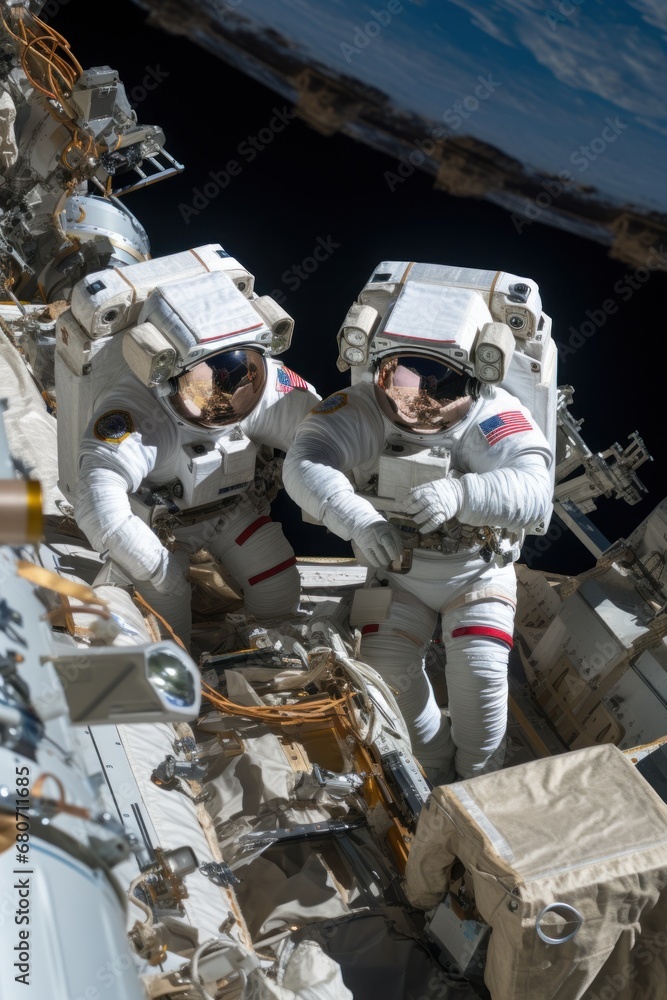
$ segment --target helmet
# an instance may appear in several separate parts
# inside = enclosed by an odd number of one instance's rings
[[[541,302],[534,282],[501,272],[404,262],[384,262],[378,266],[349,311],[338,333],[339,357],[336,365],[342,371],[352,368],[352,385],[366,379],[377,371],[378,362],[392,353],[402,352],[437,358],[457,372],[466,372],[485,386],[501,385],[509,375],[510,365],[517,354],[515,337],[531,343],[524,355],[532,373],[537,371],[533,361],[549,332],[550,321],[541,311]]]
[[[374,374],[374,386],[376,398],[384,414],[396,425],[419,434],[435,433],[451,427],[460,421],[469,411],[476,393],[474,379],[441,357],[393,351],[380,357],[377,362]]]
[[[217,352],[188,368],[172,381],[172,392],[166,399],[179,418],[201,427],[220,427],[239,422],[252,411],[261,398],[266,381],[266,363],[262,352],[252,348],[232,348]]]

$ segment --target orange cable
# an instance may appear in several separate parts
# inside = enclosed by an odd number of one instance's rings
[[[187,653],[188,651],[184,643],[169,624],[135,589],[135,600],[157,618],[165,628],[174,641]]]
[[[338,714],[338,707],[347,706],[350,700],[356,696],[353,692],[338,699],[327,698],[312,702],[281,706],[258,705],[248,706],[240,705],[231,701],[217,692],[202,679],[202,687],[207,698],[216,707],[224,713],[249,718],[281,725],[293,724],[297,722],[322,721]]]

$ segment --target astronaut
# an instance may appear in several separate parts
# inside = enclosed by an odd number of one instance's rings
[[[300,421],[320,398],[312,386],[271,355],[288,346],[290,337],[274,339],[255,307],[224,274],[209,274],[189,282],[180,281],[155,292],[143,308],[139,325],[126,332],[122,351],[136,371],[125,369],[98,401],[79,448],[78,484],[74,501],[75,519],[95,549],[108,553],[112,575],[118,567],[145,600],[188,646],[191,633],[191,588],[187,578],[191,554],[203,547],[218,560],[228,581],[242,592],[246,614],[262,620],[292,614],[299,604],[300,582],[294,550],[270,515],[270,500],[280,463],[273,451],[286,452]],[[171,366],[168,379],[161,373],[140,377],[142,352]],[[168,358],[176,352],[175,365]]]
[[[376,667],[395,691],[411,737],[413,750],[434,785],[502,767],[508,703],[507,671],[516,602],[515,562],[529,527],[548,524],[553,492],[553,449],[532,415],[519,399],[500,386],[514,355],[515,339],[509,324],[499,321],[498,294],[479,287],[461,287],[463,269],[443,269],[439,285],[435,265],[380,264],[339,332],[339,369],[353,365],[352,386],[319,402],[300,426],[283,466],[286,491],[307,513],[343,539],[351,540],[357,558],[370,568],[365,588],[355,594],[350,621],[361,630],[361,659]],[[438,706],[426,673],[424,656],[440,617],[445,648],[449,718]],[[522,310],[540,339],[548,335],[535,290],[532,313]],[[513,284],[531,294],[537,286],[523,279]],[[523,373],[542,367],[527,354]],[[456,270],[459,286],[444,279]],[[511,296],[499,295],[503,309]],[[499,277],[489,272],[489,287]]]

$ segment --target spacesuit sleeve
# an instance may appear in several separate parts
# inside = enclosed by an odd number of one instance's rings
[[[146,443],[139,429],[134,430],[123,440],[117,443],[101,440],[94,433],[100,418],[94,419],[82,441],[79,456],[79,475],[74,504],[76,521],[95,550],[101,552],[108,551],[112,559],[134,579],[148,580],[159,589],[171,584],[173,589],[184,583],[183,575],[173,556],[162,544],[146,523],[132,513],[127,492],[136,490],[142,481],[154,468],[156,457],[156,446]]]
[[[514,431],[511,427],[489,430],[490,421],[486,420],[473,426],[462,443],[462,467],[468,470],[453,484],[458,494],[458,508],[456,516],[460,522],[475,525],[492,525],[518,531],[549,516],[553,499],[554,481],[554,469],[553,456],[547,440],[525,411],[526,429]]]
[[[292,443],[297,428],[304,418],[321,398],[312,385],[273,358],[268,362],[267,382],[260,405],[241,423],[241,427],[250,439],[259,445],[265,445],[281,451],[286,452]]]
[[[345,473],[373,459],[380,452],[384,439],[384,428],[376,407],[361,396],[348,391],[334,394],[318,404],[300,426],[283,466],[283,482],[288,493],[304,510],[344,540],[354,538],[359,528],[384,519],[367,500],[356,495],[353,484]]]

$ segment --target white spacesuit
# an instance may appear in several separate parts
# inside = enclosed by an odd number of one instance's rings
[[[74,507],[76,520],[94,547],[108,556],[135,585],[141,595],[187,644],[190,637],[191,589],[186,577],[190,554],[202,547],[219,560],[227,577],[242,591],[247,614],[264,619],[291,614],[298,606],[300,584],[295,555],[279,524],[271,520],[266,471],[275,467],[272,450],[286,451],[302,418],[320,398],[311,385],[268,354],[267,329],[254,307],[225,276],[208,274],[191,282],[180,282],[157,290],[147,302],[140,318],[147,321],[129,332],[135,339],[122,349],[130,357],[158,335],[176,347],[180,359],[168,378],[151,387],[128,369],[99,400],[81,441]],[[161,365],[168,352],[151,356]],[[225,319],[225,310],[234,312],[233,320]]]
[[[359,364],[356,384],[319,402],[299,428],[282,470],[287,491],[305,511],[343,539],[351,540],[358,558],[373,568],[364,590],[356,593],[351,621],[361,629],[361,657],[379,670],[395,690],[412,739],[413,751],[433,782],[440,783],[500,767],[507,714],[507,662],[512,643],[516,588],[514,565],[528,527],[549,521],[553,488],[552,449],[525,405],[501,387],[479,381],[480,374],[503,379],[513,352],[513,336],[494,320],[479,290],[414,286],[405,296],[405,282],[393,290],[384,314],[360,316],[359,304],[339,334],[341,360]],[[424,655],[440,614],[447,659],[446,674],[450,722],[438,706],[424,669]],[[483,367],[484,357],[497,365],[495,375]],[[409,571],[399,563],[411,555]]]

